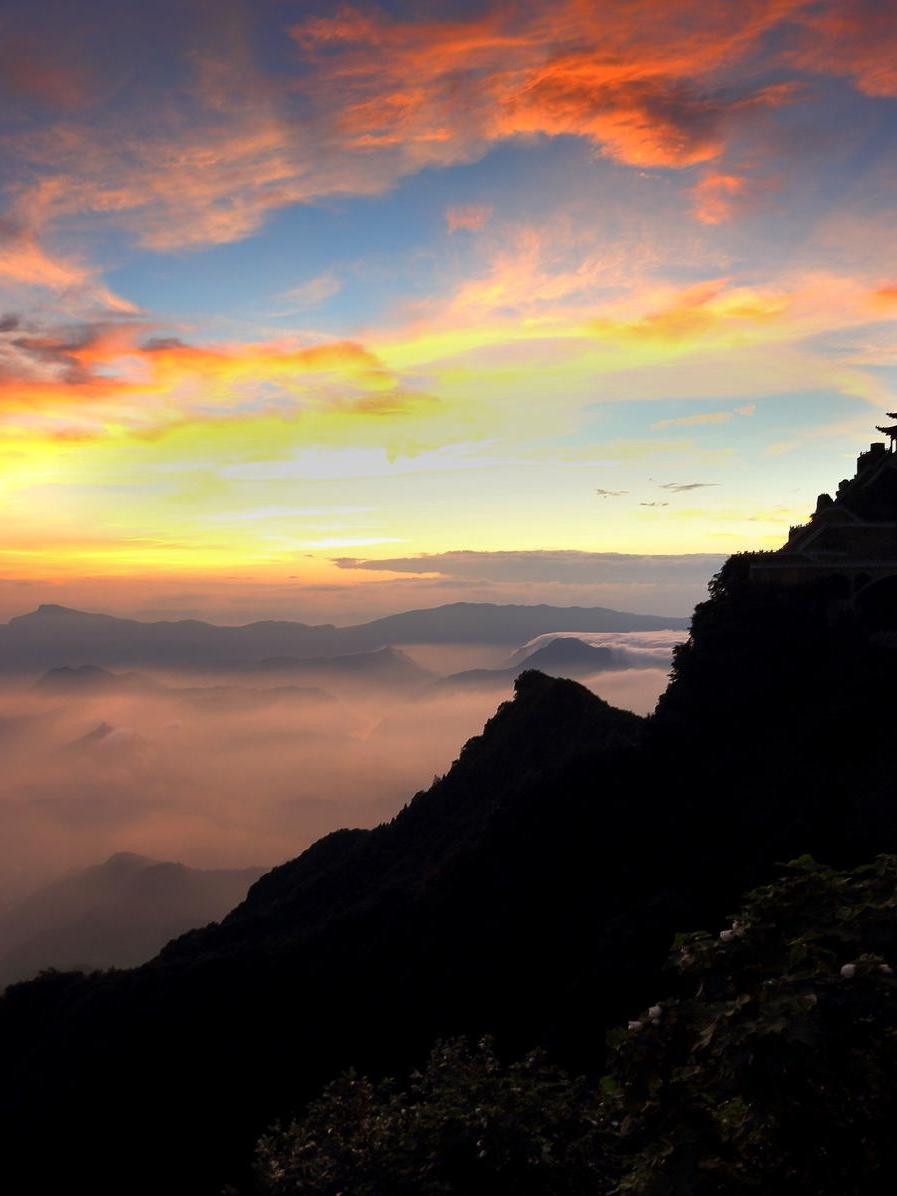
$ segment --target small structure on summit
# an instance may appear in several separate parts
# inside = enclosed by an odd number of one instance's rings
[[[888,436],[889,438],[891,451],[895,450],[895,441],[897,441],[897,424],[886,426],[876,425],[876,430]],[[897,419],[897,413],[887,412],[888,419]]]
[[[752,580],[788,586],[824,579],[836,579],[840,598],[853,607],[863,607],[869,602],[879,605],[884,600],[897,610],[897,432],[897,425],[877,427],[889,437],[890,447],[877,441],[858,457],[855,477],[841,481],[834,498],[828,494],[819,495],[815,511],[806,524],[790,528],[787,543],[777,552],[759,555],[751,568]],[[888,413],[889,418],[897,420],[897,413]]]

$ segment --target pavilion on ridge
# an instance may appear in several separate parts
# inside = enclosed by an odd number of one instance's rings
[[[897,612],[897,424],[876,428],[888,437],[888,445],[877,441],[858,457],[855,477],[841,481],[834,497],[822,493],[808,522],[790,529],[787,543],[774,553],[760,554],[750,569],[753,581],[789,586],[825,578],[837,578],[840,582],[840,598],[852,607],[886,607]],[[891,420],[897,419],[897,413],[888,413]]]

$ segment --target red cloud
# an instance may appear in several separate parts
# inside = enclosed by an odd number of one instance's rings
[[[724,147],[727,122],[755,103],[783,103],[786,91],[749,87],[735,94],[715,76],[750,52],[767,30],[804,6],[803,0],[761,0],[735,5],[721,2],[697,4],[692,0],[633,0],[629,3],[600,6],[577,0],[562,0],[552,6],[497,3],[474,19],[459,21],[397,20],[348,7],[329,18],[313,18],[292,28],[293,37],[305,56],[318,67],[312,87],[327,94],[346,137],[358,148],[400,147],[423,161],[462,161],[495,140],[524,134],[577,135],[592,141],[604,152],[626,163],[647,166],[686,166],[716,157]]]

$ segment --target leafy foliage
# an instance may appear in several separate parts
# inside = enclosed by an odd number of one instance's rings
[[[405,1087],[390,1081],[375,1082],[350,1072],[328,1086],[302,1119],[263,1137],[258,1148],[257,1168],[260,1190],[268,1196],[293,1196],[302,1192],[319,1196],[442,1196],[513,1192],[525,1196],[573,1196],[607,1190],[610,1133],[602,1118],[602,1103],[582,1080],[572,1079],[537,1052],[510,1066],[502,1066],[490,1041],[484,1038],[473,1049],[460,1039],[436,1044],[422,1073],[413,1073]]]
[[[405,1086],[347,1074],[329,1086],[304,1117],[263,1137],[256,1156],[259,1190],[266,1196],[474,1196],[478,1193],[571,1194],[650,1196],[731,1196],[795,1191],[847,1196],[891,1190],[897,1151],[893,1127],[897,1118],[897,857],[883,857],[848,874],[799,859],[784,880],[749,894],[736,918],[720,934],[697,933],[678,939],[673,959],[682,981],[682,994],[658,1003],[610,1035],[609,1071],[599,1085],[570,1077],[538,1053],[506,1067],[486,1040],[472,1050],[460,1040],[436,1045],[423,1074],[413,1074]]]
[[[821,867],[806,858],[794,864],[787,879],[749,894],[738,917],[716,937],[701,933],[681,938],[675,964],[694,986],[694,996],[664,1002],[612,1036],[622,1142],[630,1158],[619,1191],[647,1196],[795,1191],[843,1195],[892,1189],[897,1150],[893,1129],[897,1116],[897,888],[897,858],[880,856],[875,864],[847,873]]]

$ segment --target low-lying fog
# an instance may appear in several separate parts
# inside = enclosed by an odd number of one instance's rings
[[[421,646],[403,650],[402,669],[385,672],[370,683],[351,673],[245,672],[235,676],[159,675],[121,671],[51,675],[7,684],[0,692],[0,740],[4,763],[0,790],[0,910],[62,874],[101,862],[114,853],[129,852],[204,868],[268,867],[301,852],[311,841],[340,826],[371,826],[393,815],[412,795],[448,769],[462,747],[512,691],[514,669],[553,637],[543,637],[511,655],[506,649]],[[580,641],[615,650],[614,670],[577,678],[611,703],[646,714],[666,684],[671,649],[681,632],[578,635]],[[443,679],[473,669],[497,669],[496,675],[457,688]]]

